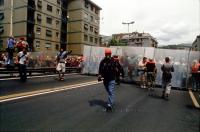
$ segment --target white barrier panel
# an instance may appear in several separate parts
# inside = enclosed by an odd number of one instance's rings
[[[174,74],[173,72],[172,85],[173,87],[186,88],[189,83],[190,85],[190,81],[188,84],[187,80],[189,80],[190,69],[191,65],[194,60],[199,60],[200,58],[200,53],[196,51],[182,50],[159,49],[157,49],[149,47],[111,47],[113,55],[115,55],[115,54],[120,56],[120,62],[122,65],[124,69],[125,73],[125,79],[128,80],[138,81],[138,69],[137,71],[139,61],[145,56],[145,57],[149,58],[153,58],[156,62],[156,66],[158,71],[156,80],[156,84],[157,84],[161,85],[162,81],[161,80],[162,76],[161,65],[164,63],[165,57],[170,57],[170,58],[175,70]],[[98,72],[99,64],[101,60],[104,56],[104,49],[106,48],[99,47],[85,46],[84,49],[84,57],[87,58],[84,62],[84,68],[83,73],[93,74],[97,74]]]

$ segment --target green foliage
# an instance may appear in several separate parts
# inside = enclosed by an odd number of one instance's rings
[[[114,39],[111,39],[109,43],[109,46],[127,46],[127,42],[118,41]]]

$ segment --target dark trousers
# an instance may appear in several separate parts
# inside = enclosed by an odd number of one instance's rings
[[[19,64],[19,68],[20,80],[22,81],[26,81],[27,79],[27,75],[26,74],[27,72],[26,65],[22,64]]]
[[[13,59],[13,57],[14,49],[10,48],[7,48],[8,56],[8,61],[10,61],[10,63]]]

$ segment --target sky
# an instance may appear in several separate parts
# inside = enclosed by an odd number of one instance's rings
[[[129,25],[129,32],[134,32],[134,31],[150,33],[154,37],[155,37],[160,45],[166,45],[186,43],[191,44],[195,40],[196,36],[200,34],[200,0],[91,0],[103,9],[100,12],[100,34],[105,35],[110,35],[118,33],[123,33],[128,32],[128,26],[121,23],[124,22],[129,22],[133,21],[136,23]]]

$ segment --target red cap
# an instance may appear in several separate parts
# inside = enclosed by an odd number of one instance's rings
[[[106,48],[105,50],[105,54],[112,54],[112,52],[110,48]]]

